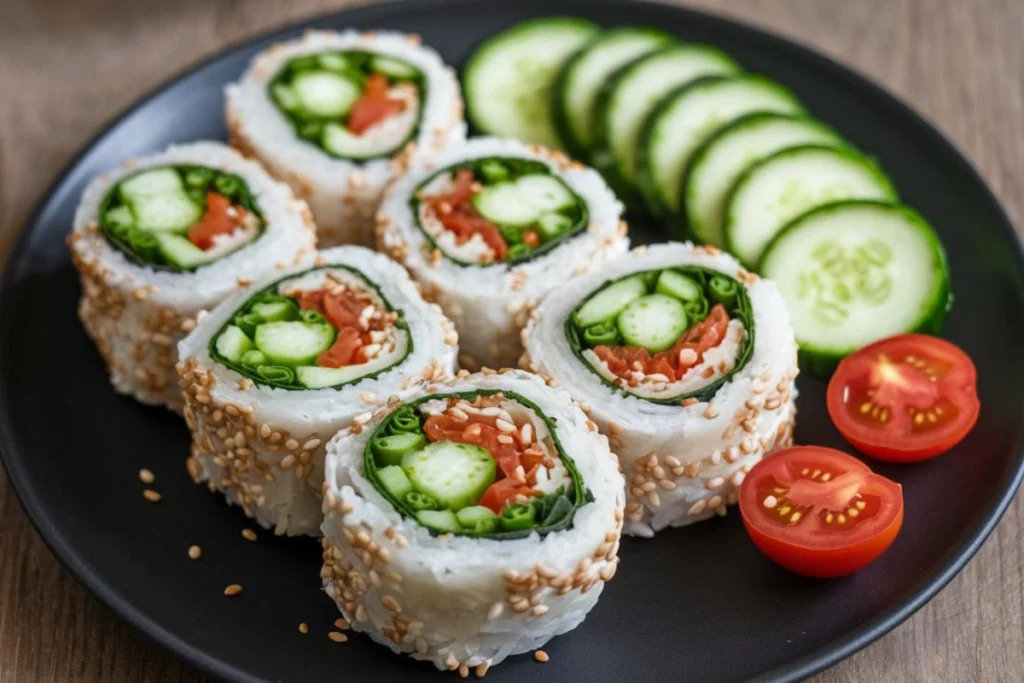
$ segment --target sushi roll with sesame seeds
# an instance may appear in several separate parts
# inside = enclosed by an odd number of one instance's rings
[[[373,217],[384,189],[412,147],[435,150],[464,139],[463,105],[457,77],[434,50],[422,45],[417,35],[386,31],[362,33],[352,30],[343,32],[309,31],[299,39],[273,45],[257,55],[239,81],[226,88],[226,114],[231,144],[262,162],[273,174],[290,184],[310,205],[317,223],[322,247],[348,243],[373,245]]]
[[[185,416],[192,433],[192,456],[187,464],[194,479],[221,493],[259,523],[281,535],[318,534],[321,520],[321,490],[325,442],[342,428],[367,421],[384,399],[413,390],[420,383],[452,375],[457,353],[457,334],[436,305],[425,302],[404,270],[385,256],[361,247],[351,246],[322,251],[315,264],[293,268],[234,296],[202,318],[192,333],[179,344],[179,376],[185,400]]]
[[[713,247],[668,243],[642,248],[560,288],[535,309],[523,334],[524,366],[568,388],[609,440],[622,465],[627,484],[626,532],[647,537],[668,526],[681,526],[726,512],[726,504],[735,503],[739,485],[750,468],[771,451],[791,443],[795,413],[796,346],[786,306],[774,283],[743,270],[735,259]]]
[[[395,651],[449,670],[482,672],[510,655],[527,652],[580,625],[616,571],[624,501],[623,479],[606,440],[565,391],[547,386],[538,376],[516,370],[472,375],[462,370],[455,379],[429,385],[414,397],[392,398],[366,422],[339,433],[328,445],[325,473],[322,576],[325,589],[353,627]]]
[[[297,263],[313,261],[316,243],[315,228],[307,206],[285,185],[272,179],[260,166],[219,142],[201,142],[169,147],[165,152],[126,163],[122,168],[102,174],[85,189],[68,242],[83,288],[78,314],[106,362],[114,389],[147,404],[163,405],[180,412],[182,403],[175,372],[176,344],[194,326],[197,313],[213,307],[250,280],[267,277]]]
[[[460,334],[461,362],[467,369],[513,367],[523,351],[518,337],[531,308],[548,292],[562,285],[567,279],[627,250],[626,224],[621,220],[622,206],[596,172],[552,151],[498,138],[474,138],[462,146],[440,154],[416,156],[407,171],[387,192],[378,215],[378,247],[404,264],[422,285],[426,296],[438,302],[453,321]]]

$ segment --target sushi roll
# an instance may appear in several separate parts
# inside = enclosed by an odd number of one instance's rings
[[[511,140],[477,137],[458,148],[437,155],[420,155],[413,159],[407,172],[387,191],[378,216],[378,247],[405,265],[423,286],[425,295],[440,304],[460,332],[461,364],[469,369],[514,366],[522,352],[519,336],[530,310],[542,297],[569,278],[628,250],[627,225],[621,220],[622,206],[597,173],[557,153]]]
[[[403,268],[386,257],[361,247],[349,246],[323,251],[314,264],[297,267],[232,297],[201,319],[194,331],[179,344],[180,385],[185,397],[185,417],[192,434],[192,456],[187,464],[194,479],[223,494],[263,526],[285,535],[318,534],[322,517],[320,501],[325,443],[340,429],[369,420],[373,410],[389,397],[411,390],[419,383],[452,375],[457,352],[457,334],[436,305],[425,302]]]
[[[329,443],[325,479],[322,574],[326,591],[353,627],[393,650],[464,675],[473,667],[478,676],[509,655],[530,651],[580,624],[616,571],[624,501],[623,480],[607,442],[564,390],[550,388],[536,376],[517,370],[471,375],[461,370],[457,379],[429,385],[415,397],[391,400],[369,420],[340,433]]]
[[[261,161],[273,174],[290,184],[310,205],[317,222],[321,246],[351,243],[373,246],[373,218],[383,191],[411,147],[435,150],[465,139],[463,105],[457,77],[434,50],[421,44],[417,35],[385,31],[363,33],[351,30],[343,32],[309,31],[299,39],[271,46],[257,55],[239,81],[226,88],[226,115],[232,145]]]
[[[626,532],[647,537],[668,526],[680,526],[725,513],[746,473],[765,455],[791,442],[795,415],[796,347],[787,309],[774,283],[743,270],[735,259],[713,247],[671,243],[639,248],[593,273],[569,283],[549,296],[534,312],[523,334],[524,366],[570,389],[609,440],[621,463],[627,483]]]
[[[182,401],[175,374],[176,344],[194,326],[197,312],[213,307],[237,289],[298,263],[313,261],[316,244],[315,227],[307,207],[287,186],[272,179],[261,167],[224,145],[209,141],[169,147],[165,152],[126,163],[121,169],[100,175],[85,190],[67,242],[83,285],[78,314],[105,361],[114,389],[147,404],[163,405],[180,412]]]

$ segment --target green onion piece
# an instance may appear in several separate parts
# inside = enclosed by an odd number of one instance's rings
[[[276,384],[291,384],[295,382],[295,373],[293,369],[285,366],[269,365],[258,366],[256,370],[257,375],[262,379],[268,382]]]
[[[404,498],[405,505],[413,511],[416,512],[423,510],[436,510],[440,508],[439,504],[433,497],[426,493],[418,491],[410,491]]]
[[[514,260],[526,256],[531,250],[531,248],[525,244],[513,244],[508,251],[507,260]]]
[[[299,312],[300,318],[302,321],[308,325],[319,325],[328,324],[326,319],[320,312],[310,309],[304,309]]]
[[[530,504],[512,504],[505,506],[502,510],[499,520],[500,526],[503,531],[519,531],[529,529],[533,527],[535,523],[534,517],[535,511],[535,507]]]
[[[209,184],[213,179],[215,175],[213,171],[207,168],[199,167],[193,167],[187,169],[184,173],[184,183],[190,188],[197,189],[201,191],[205,191]]]
[[[400,465],[403,456],[407,453],[423,449],[427,444],[427,440],[424,434],[420,432],[408,431],[384,436],[375,436],[372,440],[370,445],[376,461],[382,466],[393,465]]]
[[[266,366],[267,362],[267,359],[264,353],[256,349],[252,349],[243,354],[239,362],[246,368],[255,369],[261,366]]]
[[[318,59],[317,55],[306,55],[304,56],[297,57],[290,61],[288,68],[293,73],[297,73],[303,71],[317,68],[318,64]]]
[[[688,323],[691,327],[702,321],[707,317],[710,308],[709,303],[706,297],[702,295],[699,299],[692,301],[685,302],[683,306],[687,316]]]
[[[151,233],[136,229],[129,231],[128,238],[132,249],[142,260],[149,261],[159,260],[160,254],[156,238]]]
[[[517,245],[522,242],[523,232],[521,228],[511,226],[499,225],[499,230],[506,241],[510,245]]]
[[[244,182],[238,175],[219,175],[214,178],[213,185],[216,191],[220,194],[230,199],[235,197],[243,187]]]
[[[390,421],[388,431],[391,434],[422,432],[422,429],[419,416],[414,408],[410,406],[403,406],[395,412]]]
[[[735,280],[720,275],[716,275],[711,278],[708,287],[712,301],[729,308],[734,304],[738,295],[739,284]]]
[[[505,181],[509,179],[509,170],[499,161],[495,159],[489,159],[482,161],[479,165],[479,172],[486,184],[493,184]]]
[[[198,188],[190,188],[185,191],[196,206],[205,207],[206,203],[206,191]]]
[[[314,142],[319,143],[323,134],[323,130],[324,126],[323,122],[313,121],[302,123],[298,130],[299,135],[303,138]]]
[[[234,317],[233,321],[235,325],[242,329],[249,338],[254,338],[256,328],[265,321],[257,314],[249,311],[249,313],[239,314]]]
[[[582,331],[583,342],[589,349],[600,345],[617,345],[619,342],[619,333],[615,320],[607,320],[590,326]]]

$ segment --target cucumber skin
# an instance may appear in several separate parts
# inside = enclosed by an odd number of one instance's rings
[[[559,71],[552,85],[551,94],[551,104],[552,120],[555,130],[565,149],[572,157],[585,162],[590,158],[591,150],[576,137],[569,120],[562,94],[574,66],[593,48],[598,47],[607,40],[612,39],[617,35],[624,34],[648,35],[657,42],[652,42],[652,48],[638,57],[644,57],[660,48],[679,42],[675,36],[654,28],[641,26],[621,26],[602,31],[572,55]]]
[[[524,21],[506,30],[487,38],[474,49],[463,70],[462,81],[466,118],[468,123],[478,132],[502,136],[502,132],[489,129],[486,125],[482,125],[476,110],[475,99],[471,86],[479,62],[483,60],[490,50],[501,48],[504,41],[514,40],[517,35],[535,30],[539,27],[563,25],[575,29],[591,29],[596,35],[600,28],[598,24],[582,18],[567,16],[555,16],[551,17],[541,17]],[[558,137],[561,138],[552,121],[552,127]],[[551,85],[553,92],[555,82]]]
[[[786,233],[799,229],[799,224],[810,216],[831,211],[848,206],[871,206],[897,210],[928,234],[933,247],[936,260],[936,269],[941,276],[932,298],[932,304],[914,325],[902,332],[909,333],[915,332],[938,335],[953,304],[953,297],[950,286],[950,273],[946,252],[933,227],[920,213],[910,207],[898,203],[873,200],[840,200],[815,207],[791,220],[767,245],[758,266],[765,262],[768,255]],[[798,363],[800,368],[817,377],[827,379],[833,374],[840,361],[854,351],[844,353],[833,350],[798,345]]]
[[[751,164],[737,179],[725,198],[725,223],[723,227],[725,250],[736,256],[737,260],[744,261],[737,254],[732,236],[733,223],[729,217],[729,209],[736,194],[761,167],[777,158],[807,150],[825,149],[833,151],[845,157],[862,163],[882,185],[886,186],[892,201],[896,202],[899,198],[895,185],[875,159],[847,145],[808,144],[790,147],[758,160]],[[757,273],[767,251],[767,244],[756,264],[742,263]],[[816,209],[833,204],[860,200],[840,200],[836,202],[831,202],[813,207],[796,218],[802,218]],[[781,234],[781,230],[769,241],[769,245]],[[793,223],[794,219],[784,228]]]

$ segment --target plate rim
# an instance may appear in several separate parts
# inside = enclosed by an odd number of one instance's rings
[[[62,566],[95,598],[155,644],[208,675],[224,680],[264,683],[265,679],[254,677],[188,643],[147,616],[140,608],[122,597],[71,548],[57,526],[48,517],[39,495],[19,468],[20,457],[14,457],[14,439],[6,420],[0,420],[0,459],[16,497],[35,531]],[[436,10],[465,3],[473,0],[364,0],[350,8],[320,12],[271,30],[235,40],[154,85],[106,121],[76,152],[42,194],[20,230],[0,273],[0,304],[9,296],[39,219],[80,164],[119,124],[164,92],[235,52],[280,39],[338,18],[354,18],[402,6],[431,7]],[[1016,467],[995,505],[989,508],[965,542],[951,549],[951,558],[938,575],[902,603],[802,657],[754,676],[750,681],[799,681],[835,665],[892,631],[943,590],[973,558],[1001,520],[1024,480],[1024,447],[1016,455]],[[842,74],[847,81],[864,88],[932,138],[931,142],[947,156],[952,155],[980,186],[1015,248],[1014,259],[1019,273],[1024,271],[1024,241],[999,198],[967,154],[936,125],[865,73],[769,28],[704,9],[653,0],[563,0],[579,6],[624,7],[631,3],[658,7],[766,40],[820,67]],[[8,396],[0,391],[0,415],[7,415]],[[8,320],[12,306],[0,306],[0,325]],[[0,336],[0,349],[7,345]]]

